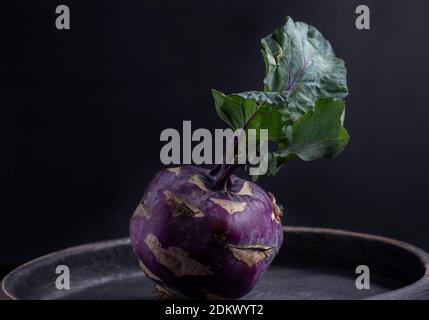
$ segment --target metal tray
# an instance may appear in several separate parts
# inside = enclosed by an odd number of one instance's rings
[[[420,249],[402,242],[382,237],[338,230],[298,227],[286,227],[284,245],[273,263],[260,282],[242,299],[429,299],[429,255]],[[88,244],[70,248],[38,258],[19,267],[7,275],[2,282],[0,295],[1,299],[154,299],[153,292],[154,284],[140,269],[134,256],[128,238]],[[55,281],[58,276],[55,272],[57,265],[67,265],[70,270],[70,290],[60,290],[56,288]],[[367,265],[370,271],[370,289],[357,290],[355,281],[358,276],[355,272],[357,265]]]

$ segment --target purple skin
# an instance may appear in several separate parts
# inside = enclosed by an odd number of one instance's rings
[[[272,194],[266,192],[254,183],[232,176],[231,166],[223,165],[212,171],[193,166],[166,169],[159,172],[150,183],[130,222],[130,239],[143,271],[162,288],[175,296],[204,299],[239,298],[251,290],[261,277],[277,253],[283,241],[283,232],[280,218],[282,214]]]

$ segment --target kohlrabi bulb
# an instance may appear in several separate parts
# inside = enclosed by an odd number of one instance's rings
[[[266,192],[253,182],[243,180],[235,176],[229,176],[222,188],[214,187],[215,173],[195,166],[185,166],[178,168],[172,168],[163,170],[157,174],[147,188],[131,220],[130,227],[130,239],[143,271],[165,292],[177,297],[196,298],[239,298],[251,290],[262,276],[279,250],[283,240],[283,230],[280,221],[281,212],[272,194]]]

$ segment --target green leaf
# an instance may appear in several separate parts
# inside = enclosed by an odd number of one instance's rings
[[[279,92],[286,96],[290,110],[295,109],[291,114],[295,121],[304,113],[313,107],[317,98],[328,97],[342,99],[346,97],[348,93],[344,61],[336,57],[330,44],[317,29],[302,22],[295,22],[287,16],[286,24],[261,41],[262,45],[262,52],[266,69],[266,76],[264,80],[264,92]]]
[[[292,125],[286,128],[287,146],[269,154],[269,162],[267,175],[276,175],[281,167],[289,160],[298,157],[305,161],[309,161],[322,158],[328,159],[336,156],[343,151],[349,140],[349,136],[342,124],[342,116],[344,113],[344,102],[330,98],[317,100],[314,108],[308,112]]]
[[[284,156],[279,153],[275,152],[270,152],[269,155],[268,170],[267,175],[273,176],[277,174],[281,167],[288,161],[294,158],[295,156],[294,154],[290,154]]]
[[[234,129],[242,128],[245,129],[268,129],[269,136],[269,140],[279,143],[283,142],[285,138],[284,129],[285,125],[292,124],[292,122],[286,100],[279,93],[269,93],[253,91],[235,94],[226,95],[219,91],[213,89],[212,92],[214,99],[217,112],[221,119]]]
[[[297,156],[303,160],[309,161],[321,158],[332,158],[338,155],[344,149],[348,142],[349,136],[345,128],[343,127],[341,118],[344,111],[344,102],[340,100],[335,100],[331,98],[317,100],[314,110],[309,111],[292,125],[287,128],[286,133],[288,142],[286,147],[279,154],[283,157],[287,157],[292,154]]]

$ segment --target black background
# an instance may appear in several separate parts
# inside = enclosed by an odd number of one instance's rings
[[[264,69],[259,40],[284,23],[285,16],[314,25],[330,40],[336,52],[347,63],[350,94],[347,100],[346,126],[352,138],[344,154],[334,160],[309,162],[292,161],[275,177],[263,177],[259,182],[265,189],[273,192],[286,209],[285,224],[340,228],[391,236],[429,249],[429,198],[427,185],[429,109],[427,105],[429,44],[427,40],[429,3],[425,1],[355,1],[349,0],[307,1],[171,1],[148,0],[104,1],[81,1],[24,1],[0,4],[0,137],[1,141],[0,264],[13,265],[51,251],[86,242],[127,236],[128,221],[149,180],[162,166],[159,159],[159,132],[170,127],[181,129],[182,120],[192,120],[193,128],[205,127],[211,129],[225,127],[215,113],[210,91],[214,87],[228,93],[262,88]],[[355,7],[365,3],[371,8],[371,31],[360,31],[355,28]],[[56,30],[55,25],[55,7],[61,4],[69,5],[71,12],[71,30]]]

